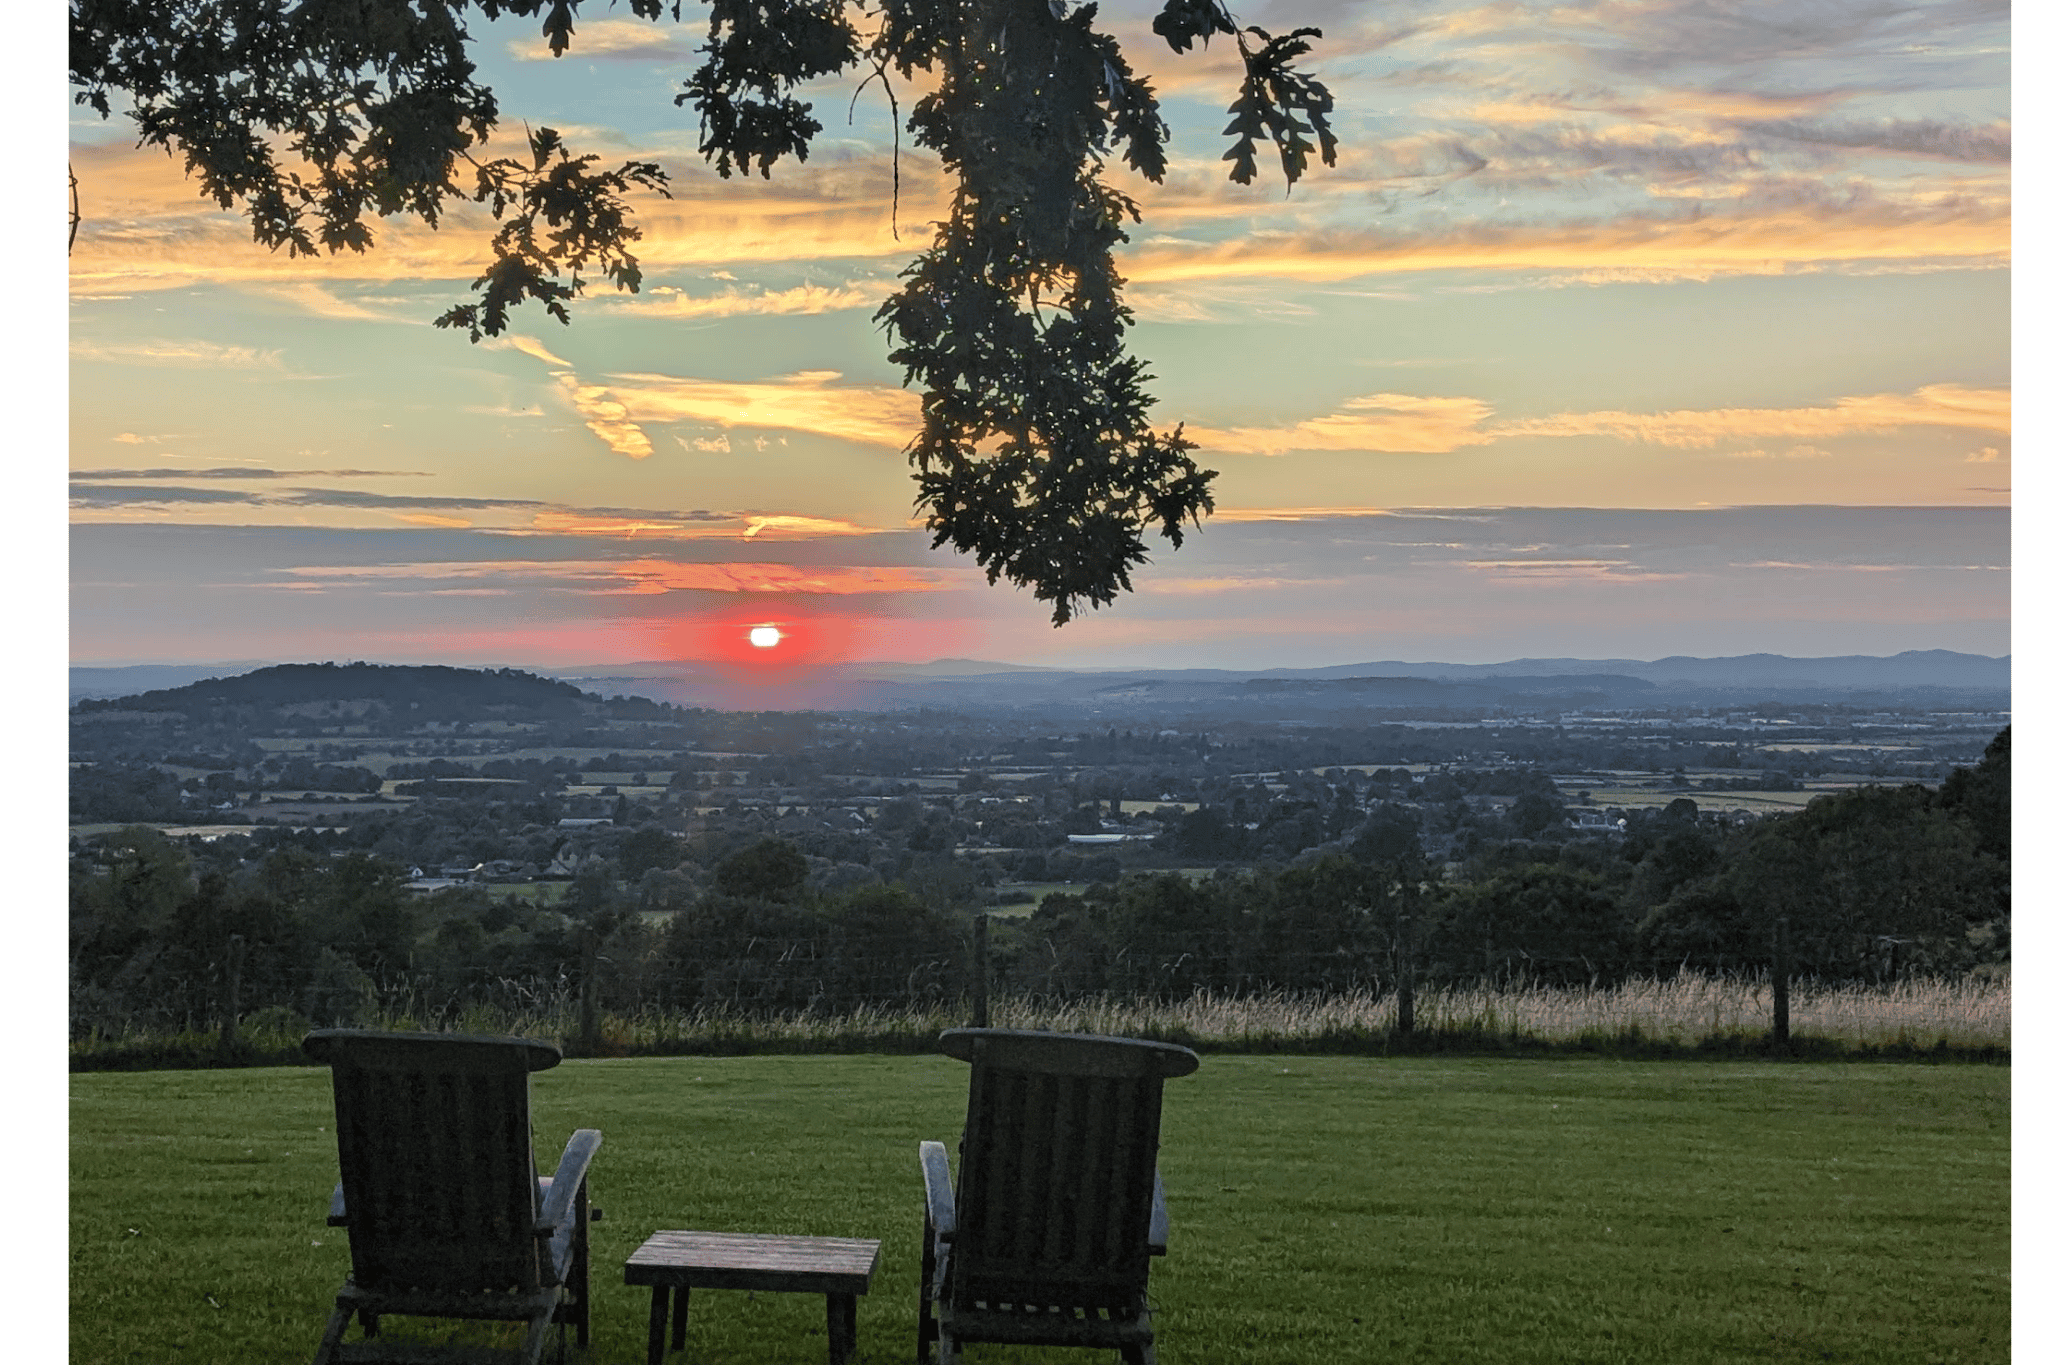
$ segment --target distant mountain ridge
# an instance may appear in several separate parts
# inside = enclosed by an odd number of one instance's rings
[[[1166,708],[1213,715],[1248,705],[1324,718],[1335,711],[1494,708],[1547,710],[1783,701],[2009,707],[2011,658],[1925,649],[1885,657],[1861,655],[1800,658],[1765,653],[1719,658],[1672,656],[1656,660],[1519,659],[1493,664],[1377,662],[1309,668],[1072,670],[950,658],[926,664],[847,664],[790,682],[737,684],[697,664],[645,662],[572,669],[478,670],[436,665],[275,665],[223,679],[199,664],[73,670],[73,699],[119,696],[156,704],[167,690],[182,693],[180,703],[229,704],[252,686],[272,694],[273,703],[303,687],[306,701],[368,695],[348,688],[373,685],[383,697],[404,672],[407,702],[453,688],[470,705],[560,705],[577,697],[637,695],[681,705],[741,710],[882,710],[928,705],[965,710],[1103,711]],[[178,688],[109,692],[117,680],[162,679],[161,669],[208,673],[209,677]]]

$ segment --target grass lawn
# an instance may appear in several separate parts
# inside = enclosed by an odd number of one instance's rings
[[[1168,1088],[1161,1161],[1173,1216],[1172,1249],[1152,1277],[1163,1362],[1749,1362],[1989,1362],[2009,1359],[2009,1069],[1991,1066],[1218,1056]],[[654,1229],[679,1227],[880,1237],[882,1265],[858,1315],[864,1361],[912,1360],[920,1201],[915,1142],[959,1134],[969,1069],[945,1057],[764,1056],[571,1061],[533,1078],[538,1148],[548,1169],[572,1127],[601,1127],[606,1140],[593,1168],[594,1334],[586,1361],[643,1361],[648,1293],[621,1284],[623,1259]],[[330,1089],[323,1069],[73,1074],[70,1134],[71,1359],[75,1365],[308,1359],[347,1265],[345,1234],[323,1224],[335,1170]],[[689,1365],[824,1360],[822,1299],[703,1291],[693,1296]],[[1106,1365],[1114,1354],[971,1347],[976,1360]]]

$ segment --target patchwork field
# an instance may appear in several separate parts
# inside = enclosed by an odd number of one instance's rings
[[[1153,1276],[1164,1363],[1697,1361],[1990,1362],[2010,1357],[2009,1070],[1992,1066],[1219,1056],[1168,1088],[1162,1158],[1173,1217],[1172,1249]],[[621,1284],[623,1259],[652,1229],[681,1227],[881,1237],[882,1265],[858,1319],[864,1361],[912,1360],[919,1218],[916,1141],[958,1134],[968,1068],[944,1057],[788,1056],[572,1061],[534,1078],[538,1153],[547,1166],[575,1126],[604,1130],[592,1188],[607,1217],[594,1229],[594,1335],[585,1361],[624,1365],[644,1359],[647,1294]],[[107,1365],[192,1359],[231,1365],[308,1357],[348,1264],[345,1240],[322,1217],[335,1174],[330,1093],[324,1070],[78,1074],[70,1078],[71,1361]],[[693,1297],[689,1365],[823,1360],[823,1305],[813,1297],[705,1292]],[[1100,1363],[1111,1356],[975,1347],[975,1360]]]

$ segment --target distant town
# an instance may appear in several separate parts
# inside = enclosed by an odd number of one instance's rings
[[[829,865],[895,880],[949,866],[947,901],[999,901],[1012,885],[1101,880],[1124,869],[1292,859],[1343,837],[1378,806],[1412,808],[1429,858],[1454,862],[1487,842],[1519,836],[1607,839],[1679,797],[1730,823],[1801,808],[1816,795],[1871,783],[1938,785],[1956,765],[1973,763],[2009,718],[2004,710],[1819,701],[1547,708],[1530,703],[1365,709],[1293,719],[1277,695],[1229,720],[1159,705],[1150,725],[1122,706],[1101,726],[920,707],[884,712],[725,713],[633,696],[596,696],[561,681],[516,672],[296,664],[127,698],[80,700],[73,712],[72,820],[76,839],[140,821],[192,839],[295,833],[322,845],[364,848],[404,864],[413,888],[567,880],[592,856],[619,862],[635,831],[656,830],[719,849],[773,834]]]

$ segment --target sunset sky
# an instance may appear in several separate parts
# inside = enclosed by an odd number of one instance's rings
[[[1285,0],[1233,5],[1241,22],[1324,29],[1309,67],[1336,95],[1339,162],[1294,186],[1229,184],[1220,155],[1235,52],[1224,44],[1177,58],[1148,28],[1157,3],[1102,6],[1133,64],[1164,92],[1174,160],[1165,186],[1130,185],[1145,213],[1121,259],[1162,426],[1184,422],[1216,478],[1217,513],[1179,553],[1162,546],[1129,595],[1056,631],[1028,593],[987,583],[970,559],[927,548],[902,450],[917,413],[871,317],[943,208],[935,160],[904,142],[893,227],[890,104],[878,85],[815,88],[824,138],[769,180],[722,181],[697,157],[695,117],[673,104],[703,30],[654,26],[587,2],[569,55],[550,59],[535,20],[472,24],[504,117],[494,149],[518,151],[524,126],[558,128],[576,149],[661,161],[675,198],[638,201],[646,284],[636,297],[592,289],[567,329],[529,309],[506,339],[478,345],[429,325],[487,260],[485,219],[385,223],[371,254],[295,261],[250,244],[245,219],[213,210],[162,151],[136,151],[130,124],[71,112],[83,223],[70,263],[71,661],[81,664],[349,659],[553,667],[699,656],[718,629],[772,620],[850,660],[974,658],[1059,666],[1305,666],[1387,660],[2010,650],[2010,50],[2005,5],[1961,0],[1910,7],[1856,0],[1599,0],[1578,4]]]

